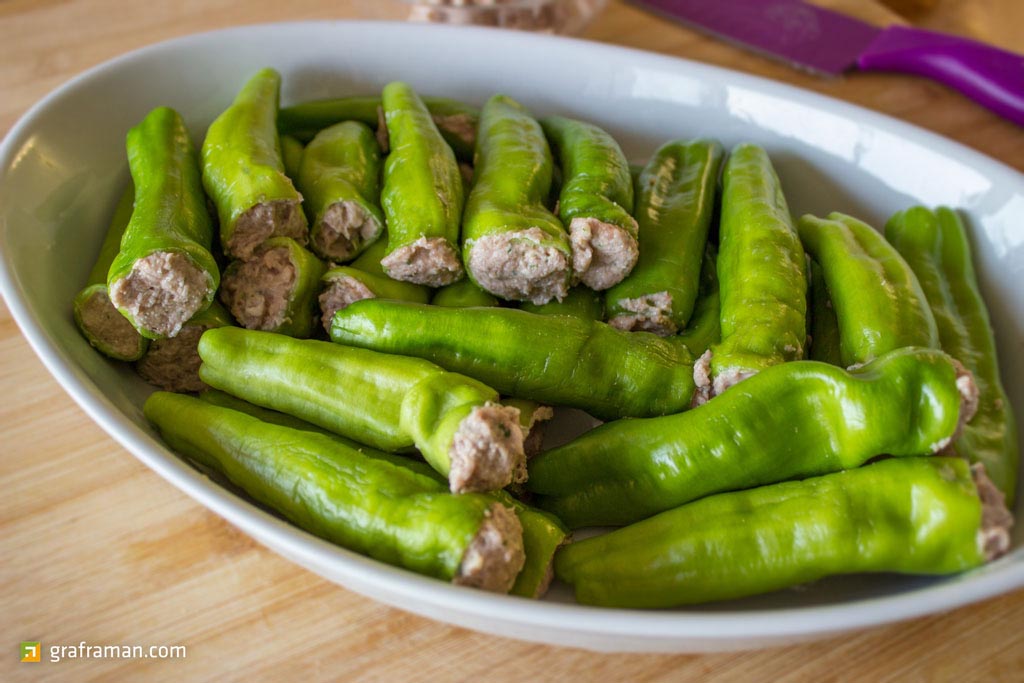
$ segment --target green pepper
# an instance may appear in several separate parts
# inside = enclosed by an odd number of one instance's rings
[[[468,278],[436,290],[430,302],[432,305],[456,308],[473,307],[490,307],[499,305],[497,298],[479,287]]]
[[[522,310],[541,315],[567,315],[593,321],[603,321],[605,316],[604,305],[604,297],[590,288],[577,286],[571,289],[562,300],[555,300],[544,304],[538,305],[528,302],[524,302],[519,305]]]
[[[364,251],[362,255],[348,266],[340,266],[329,269],[321,279],[322,288],[319,298],[323,327],[329,332],[334,313],[356,301],[376,297],[426,303],[430,298],[429,288],[411,283],[391,279],[384,273],[380,260],[386,251],[386,239],[380,239]]]
[[[202,190],[196,153],[184,122],[178,113],[168,107],[157,107],[128,132],[126,143],[129,165],[135,189],[133,213],[121,239],[120,250],[108,269],[107,282],[110,300],[144,337],[152,339],[176,335],[186,321],[210,305],[219,284],[219,270],[210,250],[213,237],[213,228]]]
[[[857,467],[876,455],[908,456],[932,454],[948,445],[973,408],[961,393],[962,367],[939,350],[910,348],[887,353],[854,372],[814,361],[797,361],[767,368],[723,395],[687,413],[643,420],[624,420],[604,424],[565,445],[541,454],[530,462],[528,486],[539,506],[556,514],[571,527],[626,524],[710,494]]]
[[[499,592],[508,592],[523,564],[522,528],[513,511],[480,494],[453,496],[439,489],[436,481],[403,467],[368,456],[328,436],[263,422],[246,414],[181,395],[158,392],[149,397],[143,411],[172,448],[202,465],[220,472],[255,499],[307,531],[362,554],[433,577]]]
[[[308,229],[305,215],[300,206],[302,198],[285,172],[276,124],[281,78],[274,69],[262,69],[251,78],[228,108],[210,125],[202,147],[203,183],[219,214],[221,244],[225,253],[234,258],[247,259],[265,239],[276,236],[287,236],[304,245],[308,240]]]
[[[280,135],[280,144],[282,155],[282,163],[287,176],[294,181],[298,177],[301,166],[302,157],[305,147],[299,140],[289,135]]]
[[[826,220],[804,215],[799,222],[800,237],[810,255],[820,264],[837,320],[842,364],[848,366],[866,362],[889,350],[911,346],[938,347],[938,335],[934,318],[917,278],[906,262],[878,231],[855,218],[839,213],[830,213]]]
[[[1015,498],[1019,454],[1016,425],[1011,405],[1001,383],[994,337],[988,311],[979,289],[966,232],[956,211],[943,207],[931,211],[923,207],[915,207],[894,215],[886,225],[886,236],[911,266],[919,281],[935,319],[941,348],[966,366],[975,378],[979,392],[978,412],[954,445],[954,449],[972,462],[982,462],[997,487],[1005,494],[1008,504],[1012,506]]]
[[[572,251],[573,281],[582,283],[594,290],[605,290],[619,282],[630,273],[637,261],[637,221],[633,218],[634,190],[627,160],[617,142],[604,130],[592,124],[559,116],[553,116],[540,120],[541,125],[564,176],[559,196],[559,218],[568,229]]]
[[[816,360],[839,366],[844,366],[840,349],[840,332],[836,314],[821,267],[812,260],[810,270],[809,308],[808,306],[810,342],[808,356],[812,360]]]
[[[308,145],[303,154],[296,183],[304,198],[306,211],[310,219],[310,248],[325,260],[346,261],[352,259],[381,237],[384,229],[384,216],[379,205],[380,190],[379,183],[381,161],[379,148],[371,130],[363,124],[349,121],[324,129]]]
[[[673,338],[668,338],[683,344],[692,358],[700,358],[711,346],[721,341],[720,316],[720,298],[716,267],[717,257],[717,250],[710,242],[706,247],[700,275],[700,281],[697,298],[692,314],[686,324],[685,330]]]
[[[720,143],[707,140],[669,142],[658,149],[637,180],[636,214],[639,222],[640,257],[636,267],[626,279],[605,293],[610,325],[626,330],[645,330],[664,336],[672,335],[683,329],[693,313],[698,294],[702,259],[712,217],[716,189],[723,153]]]
[[[221,299],[241,326],[250,329],[265,330],[298,337],[309,337],[316,328],[317,296],[325,267],[317,257],[289,237],[272,237],[256,248],[249,259],[234,261],[224,271]]]
[[[109,299],[106,281],[109,268],[120,248],[120,242],[133,210],[134,190],[130,187],[122,195],[113,215],[96,261],[88,277],[87,284],[74,298],[72,307],[74,319],[81,333],[92,346],[105,355],[115,360],[128,361],[137,360],[145,353],[149,343],[116,308]]]
[[[351,96],[347,97],[306,102],[281,109],[278,118],[278,127],[284,133],[290,133],[301,139],[311,139],[322,129],[344,121],[358,121],[375,128],[380,120],[381,98],[374,96]],[[479,110],[473,106],[447,98],[425,96],[421,97],[442,136],[460,160],[472,161]],[[386,140],[387,133],[386,129],[383,133]]]
[[[475,182],[466,204],[462,233],[464,262],[471,278],[483,289],[501,298],[528,301],[538,304],[565,297],[570,283],[572,252],[568,236],[559,219],[544,206],[552,181],[552,156],[541,127],[525,108],[507,96],[495,95],[484,105],[479,126],[475,159]]]
[[[988,499],[982,472],[976,484],[966,463],[953,457],[889,459],[858,469],[743,491],[716,495],[673,509],[628,527],[568,546],[556,556],[556,576],[574,585],[577,601],[593,605],[646,608],[669,607],[749,596],[813,581],[830,575],[863,572],[892,572],[935,575],[949,574],[977,567],[1006,551],[1010,539],[1005,529],[1012,519],[1001,502]]]
[[[381,261],[385,270],[391,278],[434,287],[444,286],[462,278],[463,274],[458,252],[459,231],[464,201],[463,180],[453,153],[441,137],[423,102],[408,84],[393,81],[383,89],[382,103],[390,139],[391,151],[385,162],[381,200],[388,226],[388,255]]]
[[[545,316],[508,308],[474,308],[456,309],[375,299],[357,302],[336,314],[330,332],[333,341],[397,354],[426,358],[447,369],[479,379],[506,395],[527,398],[548,404],[578,407],[602,419],[632,416],[664,415],[688,409],[693,393],[691,357],[683,346],[648,333],[627,333],[602,323],[569,316]]]
[[[806,335],[806,295],[805,254],[793,224],[779,180],[764,149],[752,144],[740,144],[732,150],[724,170],[717,270],[719,279],[721,342],[714,345],[694,366],[698,402],[703,402],[767,367],[802,358]]]
[[[144,380],[166,391],[181,392],[198,392],[207,387],[199,377],[200,360],[197,349],[200,337],[207,329],[235,325],[229,313],[216,300],[207,309],[197,314],[184,325],[175,337],[155,340],[149,345],[149,349],[135,364],[136,371]]]
[[[390,451],[408,450],[415,446],[438,472],[448,477],[452,492],[493,490],[523,479],[525,464],[518,410],[499,405],[497,392],[475,380],[452,373],[421,359],[399,357],[312,340],[302,341],[279,335],[223,327],[203,334],[198,350],[203,361],[199,376],[209,385],[264,407],[282,411],[375,448]]]

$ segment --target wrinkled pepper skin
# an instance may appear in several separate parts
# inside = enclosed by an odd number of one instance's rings
[[[336,262],[351,260],[380,238],[384,230],[384,215],[379,205],[381,160],[380,150],[370,128],[361,123],[349,121],[324,129],[308,144],[303,153],[296,184],[304,199],[304,206],[310,222],[310,245],[312,250],[323,258]],[[343,222],[349,231],[344,236],[332,235],[331,226]],[[336,212],[341,208],[346,215],[332,215],[332,206]]]
[[[370,446],[392,452],[411,450],[415,445],[434,469],[448,477],[451,471],[450,448],[462,422],[476,408],[498,402],[498,393],[477,381],[445,370],[423,359],[389,356],[371,351],[312,340],[297,340],[281,335],[223,327],[203,334],[198,350],[203,362],[199,376],[210,386],[260,406],[281,411]]]
[[[202,147],[203,185],[216,206],[219,218],[221,246],[226,254],[234,258],[247,258],[254,247],[264,240],[256,238],[249,239],[235,233],[240,219],[257,205],[264,204],[281,207],[283,225],[274,227],[282,232],[263,234],[263,239],[281,234],[295,239],[304,246],[308,238],[308,227],[300,206],[302,198],[285,172],[276,124],[281,77],[274,69],[262,69],[249,80],[232,103],[209,127]]]
[[[768,368],[706,404],[686,413],[645,420],[624,420],[605,424],[563,446],[543,453],[531,461],[528,486],[538,507],[551,511],[571,527],[626,524],[707,495],[857,467],[876,455],[909,456],[932,454],[947,445],[957,429],[962,407],[955,362],[941,351],[910,348],[888,353],[854,372],[812,361],[798,361]]]
[[[556,576],[574,585],[577,601],[592,605],[645,608],[670,607],[750,596],[812,581],[831,575],[864,572],[890,572],[937,575],[954,573],[981,565],[986,561],[977,541],[983,509],[967,463],[954,457],[887,459],[862,468],[748,490],[711,496],[660,514],[633,525],[568,546],[556,556]]]
[[[764,149],[752,144],[741,144],[733,149],[725,165],[719,240],[718,272],[721,306],[720,320],[722,341],[711,348],[710,373],[716,395],[736,382],[770,366],[802,358],[806,335],[806,268],[804,251],[792,222],[779,180]]]
[[[1005,494],[1008,505],[1012,506],[1015,499],[1019,453],[1018,437],[1013,411],[1000,379],[995,341],[987,308],[980,292],[966,232],[956,211],[943,207],[931,211],[924,207],[915,207],[894,215],[886,225],[886,236],[907,261],[915,273],[936,321],[941,349],[962,363],[973,375],[979,390],[978,412],[954,445],[955,451],[975,462],[983,463],[992,481]]]
[[[280,135],[280,144],[282,155],[282,161],[285,173],[294,183],[298,176],[305,147],[303,143],[297,139],[289,135]]]
[[[391,564],[448,581],[454,580],[466,551],[494,502],[481,494],[453,496],[442,491],[435,480],[379,459],[371,458],[331,437],[263,422],[246,414],[181,395],[157,392],[148,399],[143,411],[172,448],[203,465],[220,472],[257,501],[277,511],[303,529],[342,546]]]
[[[558,216],[569,231],[573,252],[573,280],[596,290],[604,290],[620,281],[636,266],[638,222],[633,218],[634,190],[628,162],[617,142],[606,131],[590,123],[553,115],[539,121],[563,176],[559,195]]]
[[[833,212],[825,219],[804,215],[799,222],[800,237],[810,255],[820,264],[839,327],[841,360],[845,366],[863,363],[894,349],[912,346],[938,348],[938,335],[934,318],[916,276],[894,247],[877,230],[853,217]]]
[[[97,259],[88,277],[87,284],[73,299],[73,315],[80,332],[92,346],[105,355],[115,360],[126,361],[137,360],[145,353],[149,343],[119,312],[109,298],[106,281],[110,266],[120,249],[120,243],[133,211],[134,190],[130,187],[122,195],[112,217]]]
[[[432,305],[455,308],[476,307],[490,307],[498,305],[498,299],[491,294],[481,289],[468,278],[436,290],[430,302]]]
[[[840,333],[836,314],[821,267],[817,263],[812,261],[810,271],[811,282],[809,293],[809,325],[810,343],[808,351],[809,359],[845,367],[841,357],[840,344]]]
[[[671,339],[680,343],[688,350],[691,357],[698,358],[712,346],[721,341],[720,314],[720,300],[716,266],[717,258],[717,249],[709,243],[706,247],[701,270],[697,299],[691,315],[683,332]]]
[[[456,309],[380,300],[365,300],[336,313],[330,335],[334,341],[389,353],[428,359],[449,370],[474,377],[506,395],[535,400],[550,405],[578,407],[604,420],[623,416],[645,417],[679,412],[689,407],[693,392],[691,359],[683,346],[647,333],[627,333],[598,322],[567,316],[545,316],[507,308],[476,308]]]
[[[717,184],[723,156],[721,144],[711,140],[681,141],[668,142],[657,150],[637,179],[636,215],[639,225],[640,256],[636,267],[626,280],[605,292],[609,323],[622,329],[640,329],[668,336],[683,330],[693,313],[698,294],[702,260],[713,213]]]
[[[495,95],[484,106],[480,120],[474,166],[474,184],[467,200],[462,229],[463,257],[468,274],[480,287],[501,298],[530,301],[539,305],[566,295],[570,283],[572,252],[567,234],[559,219],[544,206],[552,184],[553,161],[550,149],[539,124],[522,105],[507,96]],[[551,261],[551,267],[544,271],[512,274],[502,271],[514,267],[506,263],[496,266],[475,252],[479,247],[493,242],[503,252],[523,251],[537,256],[536,261]],[[511,282],[515,276],[523,277],[524,283]]]
[[[463,181],[454,154],[442,138],[425,105],[412,88],[407,83],[393,82],[384,87],[382,103],[390,140],[390,152],[385,161],[381,202],[386,218],[389,238],[388,255],[382,262],[386,271],[391,277],[429,286],[445,286],[463,277],[458,248],[461,217],[464,204]],[[422,272],[408,272],[404,267],[428,248],[445,252],[433,261],[442,261],[441,265]]]
[[[200,180],[200,171],[196,152],[184,122],[178,113],[168,107],[157,107],[127,133],[126,144],[129,166],[135,190],[133,212],[120,242],[120,249],[109,268],[106,281],[112,298],[122,279],[129,278],[137,262],[158,252],[184,256],[188,263],[200,272],[205,283],[203,295],[192,310],[182,311],[182,323],[211,304],[220,281],[220,271],[210,251],[213,239],[213,227]],[[142,336],[155,339],[176,334],[181,325],[169,330],[146,329],[124,307],[118,307],[122,314],[130,320]]]
[[[253,261],[259,258],[267,251],[285,248],[296,275],[287,299],[284,315],[280,323],[264,330],[294,337],[305,338],[313,334],[317,321],[317,295],[320,289],[320,281],[325,272],[325,265],[314,254],[289,237],[279,236],[268,239],[253,252]],[[221,291],[221,299],[240,323],[244,321],[242,312],[252,304],[245,297],[231,298],[227,285],[237,272],[246,267],[246,262],[236,259],[225,269],[223,278],[226,285]],[[257,297],[256,305],[263,301],[262,297]]]
[[[605,316],[604,297],[599,293],[587,287],[578,286],[569,290],[568,294],[560,301],[555,300],[541,305],[536,305],[529,302],[520,303],[521,310],[542,315],[566,315],[592,321],[603,321]]]
[[[312,139],[320,130],[344,121],[358,121],[372,127],[378,126],[381,98],[374,96],[352,96],[347,97],[306,102],[281,109],[278,118],[278,126],[282,133],[289,133],[300,139]],[[478,108],[449,98],[424,96],[422,99],[440,133],[460,160],[472,162],[476,132],[480,112]]]

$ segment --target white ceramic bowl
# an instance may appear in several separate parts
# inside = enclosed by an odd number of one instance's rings
[[[267,546],[324,577],[392,605],[471,628],[524,639],[604,650],[688,651],[737,649],[805,639],[940,611],[1024,586],[1024,551],[1019,531],[1012,554],[977,571],[944,579],[868,576],[826,580],[802,590],[687,610],[639,611],[588,608],[572,604],[564,587],[541,603],[460,588],[384,565],[323,542],[283,522],[206,479],[164,447],[142,418],[141,404],[150,390],[127,368],[104,361],[77,333],[70,314],[70,300],[86,278],[110,212],[127,178],[124,133],[156,105],[170,105],[183,113],[197,139],[257,67],[274,66],[284,75],[283,102],[378,91],[385,82],[401,77],[423,92],[479,102],[499,90],[520,99],[539,114],[558,112],[591,120],[609,129],[638,162],[669,137],[715,136],[728,145],[747,139],[766,146],[777,166],[794,214],[841,210],[880,225],[892,212],[916,202],[958,206],[969,219],[980,275],[997,330],[1006,385],[1023,424],[1024,392],[1020,354],[1024,328],[1024,175],[960,145],[878,114],[776,83],[673,58],[573,40],[483,29],[376,23],[301,23],[247,27],[188,37],[149,47],[99,66],[58,89],[27,113],[0,146],[0,229],[3,246],[0,279],[6,301],[26,337],[55,378],[104,429],[160,475]]]

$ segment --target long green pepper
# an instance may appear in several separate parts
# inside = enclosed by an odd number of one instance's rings
[[[229,107],[210,125],[202,147],[203,183],[219,214],[221,244],[225,253],[234,258],[247,259],[260,243],[273,236],[289,236],[305,246],[308,240],[308,228],[306,218],[301,208],[302,197],[286,174],[276,125],[281,77],[275,70],[267,68],[256,73],[246,84]]]
[[[203,361],[199,376],[210,386],[266,408],[284,412],[375,448],[395,452],[417,447],[433,468],[448,478],[452,492],[495,490],[525,477],[525,459],[518,410],[499,405],[497,392],[477,381],[445,370],[421,359],[399,357],[318,341],[293,339],[281,335],[225,327],[204,333],[198,348]]]
[[[604,290],[619,282],[630,273],[637,261],[637,221],[633,218],[634,190],[628,162],[618,144],[606,131],[592,124],[559,116],[551,116],[540,121],[563,175],[558,204],[558,217],[568,229],[573,256],[573,281],[582,283],[594,290]]]
[[[458,251],[460,224],[464,202],[463,181],[454,154],[442,138],[423,102],[407,83],[393,82],[384,87],[382,103],[388,130],[391,150],[385,162],[381,200],[388,227],[388,255],[381,261],[385,270],[391,278],[434,287],[450,284],[464,277]]]
[[[887,459],[862,468],[743,491],[715,495],[663,513],[622,529],[568,546],[556,558],[556,576],[573,585],[578,602],[592,605],[644,608],[669,607],[743,597],[805,583],[831,575],[864,572],[892,572],[936,575],[956,573],[985,563],[1009,547],[1005,528],[992,528],[987,519],[992,509],[1005,526],[1010,516],[1001,505],[985,500],[984,483],[976,484],[966,463],[953,457]],[[986,539],[991,533],[1001,536],[995,548],[989,548]]]
[[[863,363],[891,350],[911,346],[938,348],[938,335],[934,318],[916,276],[897,250],[875,229],[853,217],[839,213],[832,213],[825,219],[804,215],[799,222],[799,233],[807,251],[821,266],[822,272],[838,323],[841,361],[846,366]]]
[[[915,273],[934,316],[942,349],[962,363],[972,374],[979,390],[979,410],[954,445],[955,451],[975,462],[983,463],[993,482],[1006,496],[1007,504],[1012,506],[1015,498],[1019,460],[1019,446],[1013,410],[1000,380],[997,352],[989,314],[978,285],[966,232],[957,212],[945,207],[931,211],[924,207],[914,207],[893,216],[886,225],[886,236],[907,261]]]
[[[721,339],[695,366],[695,380],[698,387],[698,403],[722,393],[732,385],[770,366],[802,358],[806,335],[806,294],[805,255],[791,218],[779,180],[764,149],[752,144],[740,144],[733,149],[725,165],[717,266],[720,290]]]
[[[609,324],[624,330],[645,330],[664,336],[672,335],[683,329],[693,313],[698,294],[702,261],[710,227],[723,152],[720,144],[710,140],[667,142],[657,150],[637,179],[636,213],[639,226],[640,256],[636,267],[626,279],[605,293]]]
[[[505,95],[496,95],[489,99],[482,111],[477,138],[474,184],[466,204],[462,234],[463,259],[470,277],[483,289],[501,298],[543,304],[566,295],[570,284],[572,252],[568,236],[560,221],[544,204],[551,187],[553,163],[550,149],[539,124],[522,105]]]
[[[624,420],[605,424],[563,446],[546,452],[531,461],[528,487],[537,505],[556,514],[571,527],[626,524],[710,494],[857,467],[876,455],[909,456],[932,454],[944,448],[970,414],[959,384],[960,367],[942,351],[910,348],[887,353],[854,372],[812,361],[797,361],[767,368],[719,397],[687,413],[643,420]]]
[[[691,356],[683,345],[646,333],[628,333],[598,322],[570,316],[540,315],[508,308],[477,308],[455,309],[375,299],[357,302],[336,314],[330,334],[334,341],[384,352],[428,359],[449,370],[477,378],[506,395],[531,399],[550,405],[578,407],[604,420],[625,416],[646,417],[678,412],[689,408],[693,392]]]
[[[120,244],[120,249],[106,274],[110,300],[144,337],[153,339],[175,336],[185,322],[211,304],[220,281],[219,269],[211,253],[213,227],[200,181],[198,159],[187,129],[180,115],[169,107],[157,107],[129,132],[126,139],[129,168],[135,188],[134,207]]]

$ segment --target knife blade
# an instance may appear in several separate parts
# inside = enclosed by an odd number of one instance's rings
[[[814,72],[836,75],[853,68],[861,70],[899,71],[925,76],[956,89],[992,110],[1020,125],[1024,125],[1024,56],[965,38],[903,26],[877,27],[846,15],[799,0],[629,0],[634,4],[690,26]]]

